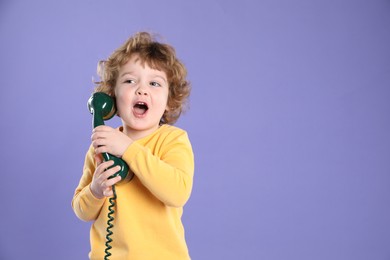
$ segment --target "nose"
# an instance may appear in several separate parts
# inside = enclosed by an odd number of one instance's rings
[[[143,96],[147,96],[148,94],[148,92],[142,87],[138,88],[136,91],[136,95]]]

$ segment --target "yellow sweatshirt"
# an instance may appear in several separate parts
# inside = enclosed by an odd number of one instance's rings
[[[115,186],[117,197],[113,225],[114,223],[110,254],[112,260],[118,259],[145,260],[159,259],[178,260],[190,259],[185,239],[184,229],[181,220],[184,205],[189,198],[192,189],[194,168],[194,159],[191,145],[186,132],[176,127],[168,125],[163,125],[150,135],[132,143],[123,154],[122,159],[127,163],[134,174],[134,178],[129,182],[123,181]],[[93,221],[90,233],[91,250],[89,254],[90,259],[103,259],[105,254],[106,233],[108,214],[109,198],[98,199],[90,192],[90,185],[95,169],[94,150],[92,145],[86,155],[82,177],[73,197],[72,206],[75,213],[82,221]]]

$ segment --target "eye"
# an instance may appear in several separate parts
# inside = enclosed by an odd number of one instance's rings
[[[123,82],[126,83],[131,84],[135,83],[135,80],[131,79],[127,79]]]
[[[151,81],[153,82],[150,82],[150,85],[154,87],[161,87],[161,84],[155,81]]]

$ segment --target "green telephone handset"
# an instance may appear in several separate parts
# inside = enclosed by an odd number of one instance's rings
[[[88,108],[91,113],[93,117],[92,123],[94,128],[101,125],[104,125],[104,121],[112,118],[115,114],[116,110],[113,98],[107,94],[102,92],[96,92],[88,99]],[[113,192],[113,196],[109,200],[110,204],[108,208],[108,214],[106,242],[105,256],[104,259],[108,260],[108,257],[112,255],[109,251],[113,247],[109,244],[113,241],[111,237],[113,234],[112,228],[114,227],[113,223],[114,219],[113,214],[114,216],[115,210],[114,212],[116,197],[115,184],[112,187]],[[119,165],[120,166],[120,170],[108,178],[115,177],[119,175],[121,176],[121,180],[125,180],[127,178],[132,179],[135,175],[129,169],[128,165],[120,158],[114,156],[108,153],[102,153],[104,161],[114,160],[114,165],[109,168]]]
[[[116,113],[116,109],[113,98],[107,94],[102,92],[97,92],[92,94],[88,101],[88,108],[93,116],[92,124],[94,128],[101,125],[104,125],[104,120],[108,120],[112,118]],[[121,176],[121,180],[125,180],[126,177],[130,174],[128,165],[121,159],[108,153],[102,153],[104,161],[114,160],[114,165],[109,168],[111,168],[120,165],[120,170],[116,173],[109,178],[115,177],[119,175]],[[131,180],[133,176],[131,173],[130,180]]]

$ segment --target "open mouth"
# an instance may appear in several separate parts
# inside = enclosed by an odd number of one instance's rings
[[[148,110],[148,105],[144,102],[139,102],[141,101],[137,102],[136,102],[133,107],[134,114],[137,116],[141,116],[145,115]]]

